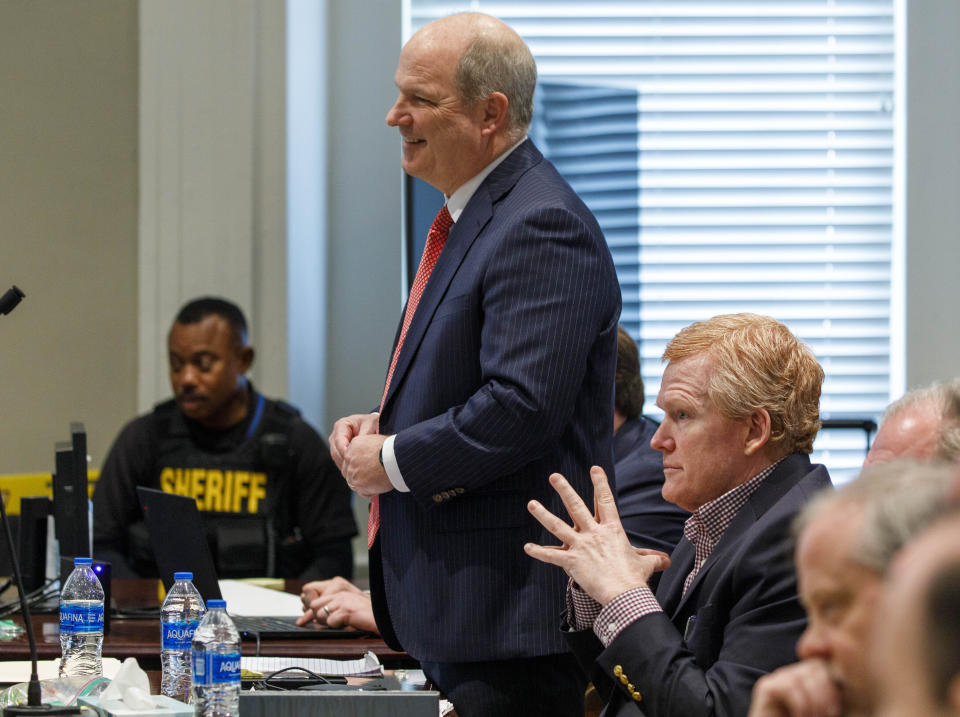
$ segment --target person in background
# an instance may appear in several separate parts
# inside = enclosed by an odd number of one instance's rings
[[[139,485],[196,498],[220,577],[282,576],[287,577],[353,575],[351,537],[357,534],[350,496],[322,438],[285,402],[268,399],[254,389],[246,374],[255,358],[243,312],[233,303],[221,298],[206,297],[190,301],[179,311],[168,334],[169,375],[174,397],[125,425],[109,451],[94,492],[94,556],[112,562],[114,577],[156,576],[156,568],[136,490]]]
[[[874,646],[870,653],[876,706],[874,717],[960,717],[960,516],[955,509],[952,514],[943,518],[902,550],[895,560],[883,590],[876,627]]]
[[[649,445],[658,424],[643,415],[644,389],[637,346],[625,329],[619,327],[617,340],[618,346],[615,383],[614,420],[614,464],[616,480],[616,500],[621,521],[630,541],[635,547],[652,548],[668,553],[673,550],[683,534],[683,523],[691,514],[662,498],[661,492],[664,482],[663,455]]]
[[[632,547],[627,539],[602,467],[593,467],[593,513],[559,473],[550,478],[572,520],[572,526],[537,501],[530,501],[529,512],[562,543],[557,546],[528,544],[524,549],[534,558],[563,568],[569,576],[566,637],[607,706],[604,714],[673,717],[746,714],[754,681],[764,673],[793,661],[793,648],[806,622],[797,594],[796,576],[789,557],[789,527],[795,515],[813,495],[831,486],[825,467],[811,464],[808,456],[819,427],[819,401],[823,372],[810,350],[777,320],[752,314],[723,315],[688,326],[671,339],[664,353],[665,367],[657,402],[665,415],[650,444],[664,455],[663,498],[693,513],[684,525],[684,537],[671,555]],[[648,586],[651,574],[666,568],[655,596]]]
[[[532,115],[537,68],[527,45],[509,26],[486,14],[461,13],[430,22],[415,33],[401,51],[395,78],[399,93],[385,120],[400,133],[403,170],[443,192],[446,200],[432,227],[395,339],[384,385],[370,388],[379,398],[379,412],[350,415],[336,421],[330,440],[332,454],[351,488],[372,501],[368,533],[371,597],[378,627],[387,644],[410,654],[462,717],[504,715],[582,716],[585,681],[555,625],[563,608],[565,578],[560,570],[525,559],[521,546],[545,535],[524,509],[531,496],[552,503],[546,478],[554,469],[567,471],[578,490],[589,492],[588,466],[598,463],[612,471],[612,407],[620,292],[611,255],[595,217],[526,136]]]
[[[935,382],[926,387],[910,391],[887,408],[877,434],[865,461],[865,465],[890,460],[897,457],[911,457],[923,460],[955,461],[960,455],[960,378],[945,382]]]
[[[948,468],[903,460],[866,466],[858,478],[835,491],[816,497],[799,516],[796,527],[798,538],[795,556],[801,599],[808,612],[808,623],[795,648],[800,661],[778,669],[759,679],[754,687],[749,717],[866,717],[875,708],[869,675],[868,658],[873,649],[871,636],[878,604],[884,591],[884,576],[896,552],[932,522],[944,509],[954,476]]]

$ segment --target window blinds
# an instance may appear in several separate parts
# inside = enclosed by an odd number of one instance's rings
[[[686,324],[720,313],[750,311],[770,315],[784,322],[813,349],[827,373],[820,407],[825,418],[877,418],[890,398],[891,247],[893,226],[895,22],[893,0],[681,0],[601,2],[437,2],[409,0],[410,31],[451,12],[476,9],[502,18],[524,37],[537,59],[540,80],[533,138],[598,216],[617,264],[624,304],[621,321],[640,344],[647,395],[646,412],[652,415],[662,367],[659,359],[667,340]],[[841,481],[858,469],[866,440],[861,431],[823,431],[817,443],[818,456]]]

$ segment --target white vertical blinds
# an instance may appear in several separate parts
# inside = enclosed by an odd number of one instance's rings
[[[719,313],[753,311],[781,319],[813,349],[827,373],[821,407],[824,418],[876,418],[890,399],[891,252],[893,213],[894,0],[675,0],[463,2],[410,1],[411,32],[433,19],[460,10],[479,10],[502,18],[526,39],[538,62],[540,81],[534,138],[599,217],[617,264],[624,301],[622,322],[640,344],[650,414],[658,388],[664,343],[684,325]],[[859,467],[863,457],[864,433],[834,430],[820,434],[817,457],[841,480]]]

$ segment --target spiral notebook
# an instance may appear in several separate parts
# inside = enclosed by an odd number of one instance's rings
[[[166,590],[172,586],[174,572],[188,571],[193,573],[193,582],[205,601],[223,598],[213,557],[205,537],[200,514],[194,499],[140,486],[137,488],[158,570]],[[369,636],[369,633],[351,628],[332,628],[314,623],[297,627],[294,617],[287,615],[230,615],[242,638],[256,639],[333,638]],[[229,601],[226,609],[230,613]]]

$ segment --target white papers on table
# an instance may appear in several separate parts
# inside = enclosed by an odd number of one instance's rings
[[[285,616],[298,617],[303,614],[303,607],[299,596],[267,588],[237,580],[221,580],[218,582],[223,598],[227,604],[227,613],[234,615],[257,616]]]
[[[241,661],[241,669],[267,676],[277,671],[287,668],[301,668],[320,675],[326,676],[383,677],[383,667],[376,655],[368,651],[363,657],[353,660],[339,660],[316,658],[290,657],[266,657],[242,656]]]

